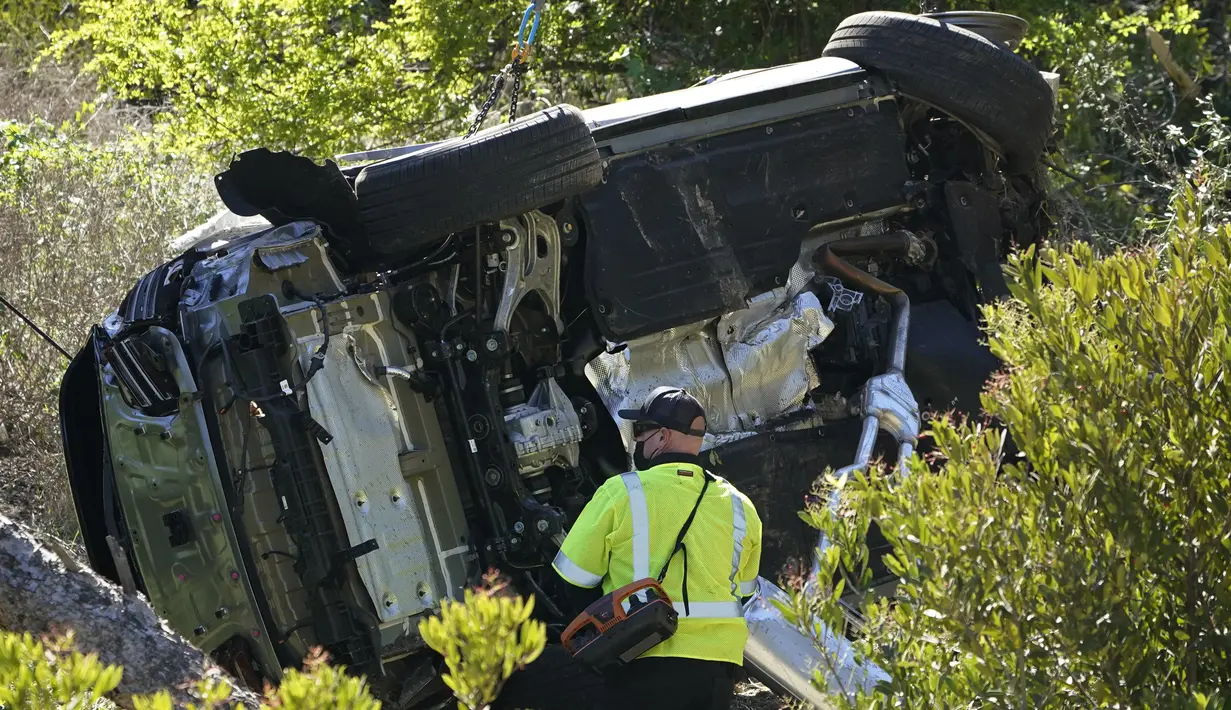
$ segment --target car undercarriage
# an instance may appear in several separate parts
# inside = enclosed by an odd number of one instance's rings
[[[90,338],[65,375],[60,407],[68,467],[90,562],[101,574],[145,595],[170,624],[246,682],[274,679],[318,644],[354,672],[368,674],[394,707],[417,707],[434,695],[439,664],[417,635],[418,621],[495,568],[527,596],[556,637],[570,619],[564,586],[549,563],[585,503],[604,479],[628,470],[632,431],[614,415],[664,383],[688,388],[710,415],[703,456],[712,469],[749,495],[766,521],[760,592],[747,605],[749,669],[778,689],[819,702],[808,681],[817,651],[767,600],[810,568],[818,537],[796,514],[812,501],[820,474],[911,456],[925,411],[978,410],[978,391],[998,363],[978,341],[979,305],[1007,294],[999,263],[1012,245],[1032,244],[1047,228],[1036,149],[1006,146],[983,127],[910,94],[900,78],[841,57],[711,79],[689,89],[588,110],[557,107],[467,139],[387,151],[346,169],[264,149],[243,154],[216,181],[229,213],[177,243],[179,256],[149,273]]]

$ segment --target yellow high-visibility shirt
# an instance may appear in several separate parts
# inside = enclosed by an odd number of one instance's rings
[[[740,598],[754,594],[761,556],[762,524],[751,501],[727,481],[716,476],[710,483],[683,542],[687,549],[689,615],[683,605],[684,551],[674,555],[662,584],[679,614],[679,628],[673,636],[647,651],[642,657],[665,656],[729,662],[741,665],[748,633]],[[690,462],[667,462],[643,471],[612,477],[600,487],[572,527],[552,565],[559,575],[575,586],[590,588],[601,585],[605,594],[640,579],[657,576],[673,549],[680,531],[701,492],[705,476],[701,466]]]

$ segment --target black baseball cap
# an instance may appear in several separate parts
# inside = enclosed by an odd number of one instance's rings
[[[626,420],[656,424],[661,427],[681,432],[693,436],[705,436],[705,427],[699,430],[691,428],[694,421],[698,416],[705,420],[705,412],[698,400],[681,388],[668,386],[661,386],[652,391],[640,409],[618,410],[618,416]]]

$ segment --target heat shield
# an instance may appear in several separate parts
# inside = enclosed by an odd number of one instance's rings
[[[603,353],[587,365],[586,372],[613,418],[619,409],[637,408],[654,388],[665,384],[687,388],[707,410],[708,421],[707,447],[752,433],[803,407],[807,393],[818,385],[818,378],[808,352],[822,343],[834,327],[811,292],[792,294],[785,286],[752,299],[748,308],[709,321],[671,329],[632,341],[621,351]],[[616,418],[625,444],[631,446],[631,423]]]

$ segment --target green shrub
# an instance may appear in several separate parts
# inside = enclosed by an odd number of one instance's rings
[[[327,657],[317,650],[311,654],[304,664],[304,671],[290,670],[276,689],[269,689],[266,694],[268,706],[288,710],[379,710],[380,704],[372,698],[363,679],[347,675],[339,668],[328,665]]]
[[[855,704],[859,707],[1222,707],[1231,670],[1231,478],[1227,474],[1231,420],[1231,330],[1231,225],[1211,223],[1192,189],[1182,189],[1174,207],[1165,246],[1098,257],[1082,243],[1013,260],[1013,301],[988,309],[991,343],[1007,370],[984,397],[985,408],[1010,431],[1024,458],[1002,462],[1004,432],[988,423],[936,421],[930,433],[942,465],[930,468],[917,458],[904,480],[872,472],[844,482],[844,507],[837,516],[818,508],[804,516],[836,542],[822,562],[821,581],[843,567],[850,571],[838,585],[822,584],[818,595],[796,597],[796,610],[804,619],[842,625],[835,586],[867,590],[867,549],[861,540],[874,518],[894,548],[886,563],[900,579],[895,601],[870,602],[857,648],[861,658],[885,668],[890,680]]]
[[[0,631],[0,708],[7,710],[51,710],[55,708],[90,708],[117,688],[122,678],[123,668],[101,664],[94,654],[84,655],[74,649],[72,633],[57,639],[37,640],[30,635]],[[306,660],[302,671],[291,669],[286,672],[280,686],[267,688],[262,708],[280,708],[284,710],[379,710],[380,704],[372,698],[363,679],[346,675],[342,669],[328,665],[326,655],[316,649]],[[232,688],[224,681],[207,681],[200,684],[193,690],[198,702],[187,705],[189,710],[211,710],[227,707]],[[132,702],[137,710],[170,710],[174,707],[170,694],[164,691],[151,697],[135,697]]]
[[[0,292],[72,352],[82,345],[91,327],[113,310],[139,277],[166,257],[166,240],[193,227],[217,206],[209,178],[182,162],[166,159],[147,138],[138,133],[97,144],[84,140],[81,124],[54,126],[41,121],[23,123],[0,121]],[[76,527],[75,514],[62,478],[56,400],[59,380],[68,362],[15,316],[0,307],[0,419],[11,443],[0,442],[0,454],[16,455],[20,460],[6,462],[6,477],[0,484],[0,500],[12,505],[21,520],[39,520],[39,527],[71,540]]]
[[[1179,0],[1070,4],[1049,11],[1040,3],[1028,0],[1014,4],[1037,8],[1037,14],[1026,14],[1033,26],[1019,51],[1039,66],[1061,74],[1056,117],[1060,139],[1053,173],[1055,189],[1049,197],[1060,238],[1091,241],[1102,246],[1131,245],[1160,235],[1150,219],[1166,212],[1172,188],[1201,157],[1192,150],[1204,144],[1203,128],[1210,101],[1226,102],[1231,96],[1225,84],[1216,80],[1215,47],[1201,12],[1202,3]],[[1175,61],[1199,83],[1205,106],[1195,97],[1186,98],[1155,55],[1147,37],[1147,27],[1167,38]]]
[[[29,634],[20,635],[8,632],[0,632],[0,707],[9,710],[40,710],[64,707],[87,708],[116,687],[121,680],[121,670],[113,666],[103,666],[94,655],[84,655],[73,650],[71,634],[61,639],[44,642],[36,640]]]
[[[512,673],[535,660],[545,648],[546,630],[543,622],[530,619],[534,605],[533,597],[524,600],[490,577],[486,586],[475,590],[466,589],[464,602],[444,601],[439,615],[420,622],[419,631],[428,646],[444,657],[448,670],[442,679],[452,689],[461,709],[480,710],[497,698],[504,683]]]
[[[0,0],[0,51],[7,49],[21,53],[30,52],[43,43],[60,22],[68,8],[59,0]]]

